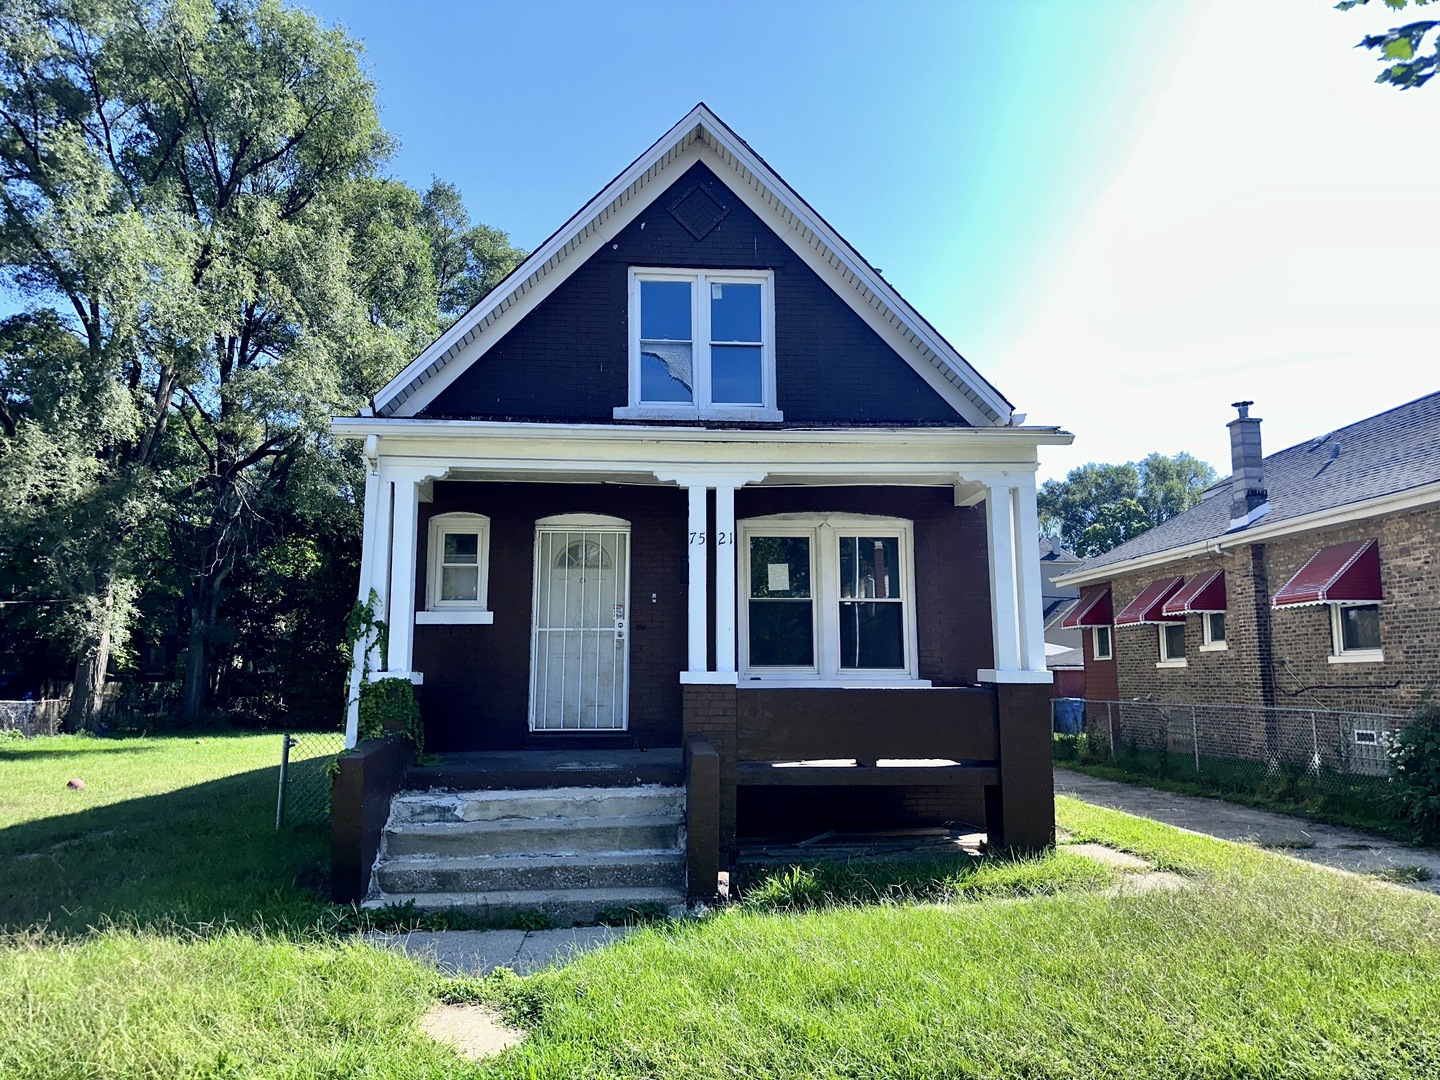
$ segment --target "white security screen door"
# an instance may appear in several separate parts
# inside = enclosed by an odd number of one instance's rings
[[[532,731],[619,731],[627,728],[628,649],[629,524],[619,519],[590,515],[569,515],[537,522],[530,725]]]

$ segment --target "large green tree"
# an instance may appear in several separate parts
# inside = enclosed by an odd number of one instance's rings
[[[354,409],[442,326],[442,293],[461,298],[519,254],[497,240],[491,264],[467,253],[480,244],[452,189],[436,184],[461,253],[445,264],[449,279],[442,290],[433,211],[425,197],[377,172],[390,150],[355,41],[272,0],[13,0],[0,17],[0,263],[12,284],[40,305],[56,305],[83,352],[87,378],[124,398],[124,432],[90,448],[97,488],[145,492],[163,525],[184,603],[187,640],[181,718],[196,720],[215,684],[211,653],[225,591],[244,558],[281,538],[277,524],[301,460],[323,449],[326,418],[334,411]],[[136,518],[131,501],[113,500],[92,526],[108,543],[91,546],[93,593],[74,607],[96,613],[77,633],[76,723],[92,716],[99,697],[78,691],[99,684],[117,630],[117,586],[135,560]]]
[[[1380,62],[1386,65],[1375,81],[1382,84],[1390,84],[1402,90],[1422,87],[1435,75],[1440,58],[1440,34],[1431,35],[1440,27],[1440,19],[1420,19],[1390,28],[1385,33],[1364,36],[1357,46],[1376,51]],[[1382,0],[1386,7],[1395,11],[1428,6],[1433,0]],[[1340,12],[1367,5],[1371,0],[1343,0],[1335,6]]]
[[[1110,464],[1088,463],[1072,470],[1063,481],[1045,481],[1036,498],[1042,531],[1059,539],[1079,556],[1090,557],[1105,552],[1195,505],[1217,478],[1213,467],[1182,451],[1172,456],[1153,453],[1138,463]]]

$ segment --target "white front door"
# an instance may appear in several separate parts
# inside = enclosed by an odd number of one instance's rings
[[[627,728],[628,649],[629,524],[619,519],[590,515],[568,515],[537,522],[531,663],[530,730],[535,731],[619,731]]]

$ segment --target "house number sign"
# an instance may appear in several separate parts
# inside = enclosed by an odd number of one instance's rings
[[[707,542],[707,532],[689,532],[689,545],[694,546],[704,546]],[[722,532],[718,534],[718,546],[734,545],[736,535],[732,532]]]

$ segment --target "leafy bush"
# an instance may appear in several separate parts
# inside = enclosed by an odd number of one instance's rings
[[[1440,842],[1440,706],[1431,704],[1420,707],[1410,722],[1389,744],[1388,749],[1395,771],[1395,797],[1399,814],[1415,829],[1416,839],[1426,843]]]
[[[371,682],[363,682],[360,687],[358,709],[358,735],[360,740],[381,738],[390,733],[402,734],[410,741],[417,755],[423,751],[424,734],[420,711],[414,695],[413,683],[407,678],[386,678]]]

